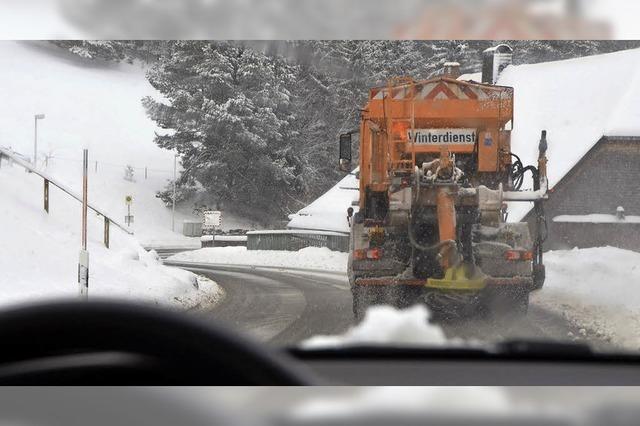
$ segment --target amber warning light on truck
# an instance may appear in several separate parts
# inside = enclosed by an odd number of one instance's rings
[[[476,141],[477,129],[462,128],[444,129],[420,129],[408,130],[408,138],[415,143],[424,144],[474,144]]]

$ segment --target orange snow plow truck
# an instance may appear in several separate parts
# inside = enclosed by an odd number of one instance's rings
[[[546,230],[542,205],[547,193],[546,162],[546,132],[542,129],[537,167],[523,165],[518,156],[511,152],[510,131],[513,124],[513,88],[490,84],[458,80],[458,63],[447,63],[443,75],[424,81],[397,78],[386,86],[372,89],[361,117],[360,130],[340,135],[340,169],[351,171],[351,134],[359,134],[359,169],[354,172],[359,180],[359,209],[348,208],[347,215],[350,226],[350,253],[348,267],[355,317],[361,318],[369,305],[389,304],[400,308],[424,302],[438,315],[459,316],[480,313],[526,315],[530,292],[542,287],[545,277],[541,248]],[[535,218],[532,222],[507,222],[507,202],[533,202]],[[523,182],[530,177],[533,181],[528,190],[522,190]]]

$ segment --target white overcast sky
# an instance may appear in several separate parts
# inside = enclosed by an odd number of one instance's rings
[[[143,23],[144,19],[155,19],[148,13],[142,12],[142,16],[136,16],[133,21],[142,23],[135,29],[144,28],[152,29],[146,38],[163,38],[162,28],[167,28],[167,22],[175,22],[177,27],[165,34],[169,38],[262,38],[279,39],[302,38],[336,38],[336,32],[327,32],[332,28],[317,20],[313,21],[315,13],[304,14],[305,6],[311,11],[317,8],[316,2],[326,5],[328,0],[298,0],[297,16],[281,16],[291,11],[287,7],[279,7],[279,0],[177,0],[186,4],[194,4],[193,8],[186,7],[184,14],[194,10],[224,10],[236,17],[246,11],[247,21],[229,20],[228,30],[208,24],[206,19],[198,22],[188,16],[180,17],[172,0],[127,0],[129,5],[137,5],[139,13],[149,7],[156,8],[160,22]],[[115,17],[114,22],[105,24],[105,15],[90,17],[93,21],[71,22],[62,11],[63,4],[67,7],[66,11],[81,10],[95,4],[125,4],[120,0],[0,0],[0,39],[9,40],[44,39],[138,38],[145,33],[127,33],[127,26],[121,29],[117,26],[126,20]],[[612,31],[611,38],[622,39],[640,39],[640,26],[637,21],[640,14],[640,2],[631,0],[582,0],[586,16],[609,23]],[[340,25],[340,17],[351,19],[371,9],[366,7],[372,0],[340,0],[341,7],[334,23],[344,30],[338,37],[349,38],[349,22]],[[431,3],[437,0],[396,0],[383,3],[392,6],[389,12],[402,11],[401,23],[405,21],[406,10]],[[562,10],[566,0],[529,0],[554,9]],[[378,33],[372,24],[373,33],[365,33],[380,38],[393,38],[393,30],[381,25]],[[252,16],[252,10],[255,15],[265,14],[266,18],[262,21],[259,16]],[[281,19],[285,22],[292,22],[292,26],[282,25]],[[99,33],[105,28],[112,29],[109,33]],[[493,3],[507,0],[486,0]],[[352,33],[355,38],[361,33]],[[419,10],[413,16],[420,16]]]

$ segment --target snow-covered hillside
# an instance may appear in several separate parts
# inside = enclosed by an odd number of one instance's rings
[[[164,189],[173,176],[173,153],[157,146],[153,140],[155,131],[159,131],[154,122],[147,117],[140,100],[146,96],[159,96],[145,78],[145,69],[140,65],[91,63],[45,42],[15,42],[1,41],[0,46],[0,122],[0,145],[11,148],[29,157],[33,156],[34,114],[45,114],[46,118],[38,122],[38,164],[48,172],[79,192],[81,187],[81,170],[82,148],[88,148],[90,165],[89,188],[89,200],[123,223],[127,211],[125,196],[133,196],[132,213],[134,217],[132,228],[140,241],[146,244],[197,244],[181,236],[182,220],[196,220],[191,207],[178,208],[176,214],[176,232],[171,232],[171,211],[155,196],[158,190]],[[231,228],[243,226],[244,222],[225,215],[224,226]],[[124,179],[126,165],[134,167],[133,182]]]

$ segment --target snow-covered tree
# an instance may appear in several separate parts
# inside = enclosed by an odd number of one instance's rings
[[[296,118],[289,89],[294,85],[296,69],[281,58],[268,56],[239,43],[221,42],[174,41],[169,52],[163,54],[148,74],[149,82],[166,97],[167,103],[146,97],[143,102],[149,114],[161,127],[171,132],[156,135],[156,143],[165,148],[175,150],[180,154],[184,170],[178,184],[188,186],[200,185],[213,200],[223,200],[255,218],[286,214],[303,204],[297,200],[300,192],[296,185],[300,170],[291,145],[296,136],[293,124]]]
[[[103,40],[57,40],[50,42],[57,46],[63,48],[76,55],[89,60],[95,60],[114,61],[118,62],[126,59],[125,48],[126,44],[124,42]]]

